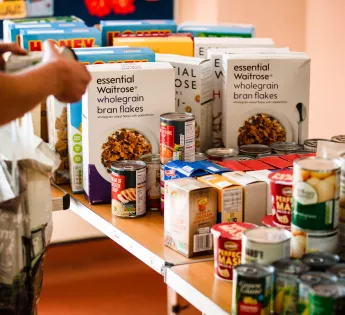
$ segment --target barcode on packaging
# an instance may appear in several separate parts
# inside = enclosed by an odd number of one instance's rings
[[[212,234],[210,233],[206,234],[200,234],[194,235],[194,241],[193,252],[196,253],[205,251],[212,250]]]

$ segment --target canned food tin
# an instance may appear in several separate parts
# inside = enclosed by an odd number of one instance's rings
[[[345,263],[341,263],[343,264],[339,264],[335,266],[334,266],[327,271],[331,273],[333,274],[338,278],[339,282],[342,282],[345,286]]]
[[[254,315],[267,315],[271,314],[272,306],[272,289],[274,268],[271,266],[263,266],[256,264],[244,264],[244,265],[235,266],[233,278],[234,279],[232,297],[232,315],[245,315],[249,314]]]
[[[290,245],[291,233],[287,230],[278,228],[268,227],[259,227],[250,229],[243,232],[242,241],[242,263],[256,263],[269,265],[276,261],[290,256]]]
[[[310,315],[323,315],[328,314],[337,315],[341,315],[345,314],[345,286],[341,284],[321,284],[315,286],[311,289],[309,297],[310,309]]]
[[[130,218],[143,216],[146,212],[146,165],[144,162],[140,161],[125,160],[112,163],[111,168],[112,199],[112,214],[119,217]]]
[[[273,172],[267,177],[270,181],[270,186],[272,201],[272,210],[273,220],[275,224],[286,226],[291,226],[292,201],[292,184],[293,174],[292,170],[283,170],[281,171]]]
[[[345,153],[344,153],[340,155],[341,164],[342,164],[341,170],[340,189],[340,196],[339,207],[340,205],[339,216],[340,222],[341,222],[345,223]]]
[[[293,180],[293,204],[292,223],[300,228],[310,230],[333,230],[338,227],[339,219],[339,204],[340,174],[341,162],[338,160],[311,157],[294,161]]]
[[[330,231],[313,231],[301,229],[292,224],[291,229],[292,234],[291,245],[291,258],[301,258],[304,254],[314,252],[320,252],[337,253],[338,245],[338,229]]]
[[[312,271],[325,271],[339,263],[340,259],[339,256],[325,252],[312,252],[314,253],[309,253],[304,255],[301,260],[304,264],[308,265]]]
[[[229,148],[214,148],[206,150],[206,153],[210,160],[218,161],[222,161],[228,158],[238,156],[239,152],[237,149]]]
[[[160,164],[160,199],[161,203],[160,208],[162,214],[164,214],[164,196],[165,192],[164,183],[164,165],[162,164]]]
[[[208,154],[198,152],[196,153],[195,154],[195,161],[205,161],[209,159],[207,155]]]
[[[303,146],[297,143],[293,142],[275,142],[270,145],[272,152],[280,154],[290,154],[303,149]]]
[[[322,272],[313,271],[315,272],[308,272],[303,274],[299,277],[298,300],[298,315],[309,315],[309,294],[311,287],[316,285],[323,284],[331,284],[337,282],[337,277],[334,275]]]
[[[214,260],[215,274],[217,277],[227,281],[233,281],[233,268],[237,265],[241,264],[242,244],[242,232],[247,229],[252,228],[257,226],[249,223],[221,223],[212,227],[211,231],[213,235],[214,243]]]
[[[180,160],[188,162],[192,162],[195,161],[195,116],[190,113],[167,113],[160,116],[160,153],[161,163],[164,164],[174,160]]]
[[[241,145],[239,148],[239,153],[242,154],[256,157],[261,154],[266,154],[271,153],[271,149],[269,146],[257,144],[250,144],[246,145]]]
[[[146,178],[146,198],[147,210],[155,211],[159,211],[160,209],[161,188],[160,183],[160,156],[157,154],[147,154],[149,155],[144,155],[139,159],[146,163],[146,169],[147,173]]]
[[[241,155],[237,155],[239,156],[230,157],[226,158],[225,161],[230,160],[241,161],[246,161],[255,159],[251,156]]]
[[[319,141],[323,141],[332,142],[331,140],[327,139],[309,139],[304,141],[304,150],[311,152],[317,152],[317,146]]]
[[[334,142],[341,143],[345,143],[345,135],[336,135],[338,136],[334,136],[330,139]]]
[[[297,314],[298,304],[298,279],[300,275],[308,271],[309,271],[309,267],[304,264],[298,260],[284,259],[276,262],[272,265],[275,269],[274,286],[274,313],[281,315],[292,315]]]

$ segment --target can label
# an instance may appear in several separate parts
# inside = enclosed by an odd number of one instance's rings
[[[310,292],[309,298],[310,310],[309,314],[312,315],[317,315],[334,314],[332,315],[339,314],[344,314],[342,313],[335,313],[337,300],[331,296],[319,296]]]
[[[297,314],[298,300],[298,286],[297,277],[291,275],[285,276],[287,275],[276,274],[275,277],[274,300],[274,310],[275,314],[286,315],[293,315]]]
[[[147,165],[147,183],[146,187],[147,195],[147,210],[158,211],[160,208],[161,189],[160,182],[160,164],[150,163],[148,164]]]

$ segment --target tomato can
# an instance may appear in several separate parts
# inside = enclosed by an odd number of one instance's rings
[[[242,241],[242,263],[256,263],[269,265],[276,261],[290,256],[290,248],[291,232],[285,229],[280,228],[268,227],[258,227],[250,229],[243,232]]]
[[[145,215],[146,211],[146,164],[141,161],[124,160],[112,163],[111,168],[112,203],[112,214],[117,217],[130,218],[139,217]]]
[[[336,265],[340,262],[340,260],[339,256],[325,252],[314,252],[306,254],[301,258],[301,261],[305,264],[309,266],[312,271],[326,271],[330,268]]]
[[[227,281],[233,281],[233,268],[241,263],[242,247],[242,232],[247,229],[252,228],[257,226],[249,223],[220,223],[212,227],[211,231],[213,235],[214,243],[214,265],[216,278],[217,277]]]
[[[162,214],[164,214],[164,196],[165,192],[164,177],[164,164],[160,164],[160,209]]]
[[[293,174],[292,170],[282,170],[275,172],[271,173],[268,177],[270,181],[271,194],[272,200],[272,207],[273,223],[284,226],[291,226],[292,206],[292,179]]]
[[[161,163],[164,164],[174,160],[180,160],[188,162],[195,162],[195,116],[190,113],[176,113],[165,113],[160,116],[160,155]]]
[[[232,315],[267,315],[271,314],[272,306],[272,289],[274,268],[271,266],[264,266],[256,264],[242,264],[244,265],[239,265],[234,268],[232,296]]]

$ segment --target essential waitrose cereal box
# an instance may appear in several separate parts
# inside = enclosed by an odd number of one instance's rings
[[[113,46],[113,38],[122,35],[126,35],[135,34],[139,35],[144,34],[150,34],[154,35],[159,34],[168,34],[177,32],[177,27],[176,23],[172,20],[137,20],[139,21],[131,20],[123,20],[119,21],[101,21],[100,23],[102,35],[102,40],[103,46]]]
[[[79,193],[83,192],[82,174],[83,168],[82,161],[83,157],[82,146],[82,101],[76,103],[67,105],[68,123],[68,146],[70,178],[71,188],[74,193]],[[145,62],[155,62],[155,55],[149,48],[125,48],[103,47],[98,48],[88,48],[74,49],[79,61],[85,65],[122,63]]]
[[[87,66],[92,76],[92,80],[83,98],[82,104],[83,171],[83,186],[90,203],[110,203],[111,199],[110,169],[112,162],[123,160],[137,160],[141,155],[159,152],[160,114],[167,112],[175,111],[175,88],[174,83],[175,75],[173,67],[168,63],[157,62],[153,63],[144,63],[93,65]]]
[[[21,42],[21,46],[25,49],[29,51],[42,51],[44,41],[51,40],[55,42],[57,46],[68,46],[72,48],[84,48],[97,47],[101,45],[101,36],[100,31],[95,28],[72,28],[68,29],[42,30],[41,29],[33,30],[20,30]]]

